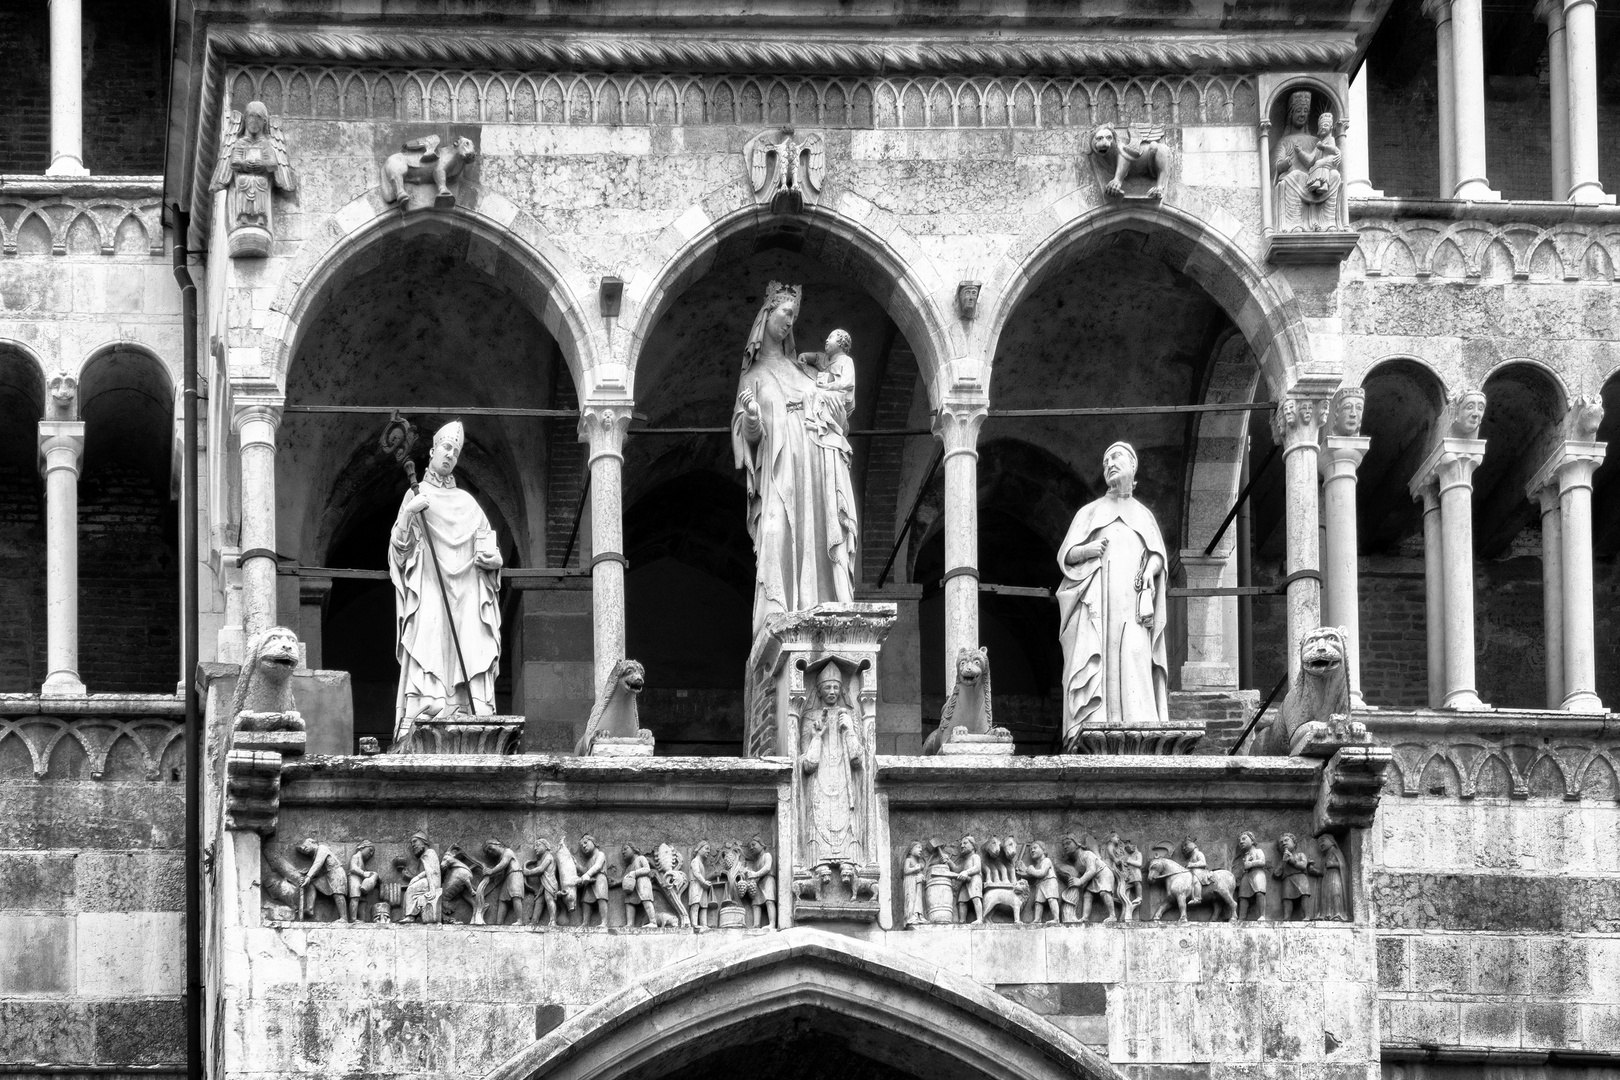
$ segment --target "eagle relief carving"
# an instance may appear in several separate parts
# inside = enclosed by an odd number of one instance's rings
[[[792,126],[769,129],[753,137],[744,147],[744,156],[748,165],[751,184],[756,196],[776,213],[795,213],[801,211],[806,201],[816,203],[824,183],[826,168],[824,136],[819,132],[797,133]]]

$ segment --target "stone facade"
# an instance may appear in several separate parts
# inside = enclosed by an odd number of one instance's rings
[[[1206,1078],[1608,1077],[1620,1070],[1620,746],[1614,734],[1620,490],[1605,447],[1620,418],[1613,126],[1614,41],[1590,0],[1507,11],[1472,0],[1072,5],[994,13],[952,2],[917,12],[870,0],[819,9],[604,2],[591,10],[270,4],[54,2],[0,16],[7,121],[0,148],[0,599],[0,1070],[25,1077],[186,1073],[213,1078],[701,1077],[750,1069],[783,1075]],[[853,594],[752,627],[756,571],[746,490],[729,437],[745,345],[770,281],[795,285],[798,351],[845,331],[856,390],[847,425]],[[1106,489],[1097,464],[1117,439],[1138,457],[1135,493],[1164,533],[1169,740],[1154,754],[1060,754],[1066,705],[1054,596],[1069,521]],[[388,542],[408,481],[380,438],[397,410],[426,447],[452,418],[466,430],[455,479],[483,511],[501,565],[493,716],[429,718],[409,746],[393,746],[398,672]],[[187,791],[192,789],[200,907],[186,921]],[[198,774],[186,775],[186,694],[198,703]],[[197,430],[183,423],[187,361],[198,375]]]

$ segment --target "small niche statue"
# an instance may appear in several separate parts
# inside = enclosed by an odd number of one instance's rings
[[[865,846],[867,811],[864,789],[856,777],[866,766],[860,719],[849,703],[844,684],[844,675],[837,661],[828,661],[817,674],[817,700],[806,708],[803,720],[799,766],[803,779],[801,850],[811,877],[812,900],[824,899],[836,875],[850,897],[855,895],[857,871],[871,861]]]
[[[1108,492],[1078,511],[1060,548],[1059,563],[1065,579],[1057,590],[1063,655],[1064,752],[1081,752],[1081,738],[1088,727],[1168,728],[1167,585],[1168,552],[1152,512],[1133,496],[1138,458],[1130,444],[1117,441],[1105,451],[1102,469]]]
[[[211,192],[227,191],[226,214],[229,254],[233,257],[263,257],[269,255],[273,238],[273,190],[295,191],[296,180],[282,132],[262,102],[252,101],[240,112],[228,112],[226,118],[220,154],[209,188]]]
[[[1273,163],[1276,224],[1278,231],[1317,231],[1339,229],[1338,206],[1342,181],[1339,169],[1341,155],[1335,135],[1335,118],[1329,110],[1318,115],[1315,132],[1309,128],[1313,96],[1310,90],[1301,90],[1289,95],[1285,133],[1278,140]]]
[[[404,746],[417,719],[446,719],[458,713],[493,715],[495,681],[499,671],[501,622],[498,580],[503,563],[489,519],[472,496],[458,488],[453,474],[466,438],[461,422],[452,420],[436,432],[424,481],[416,485],[414,462],[405,463],[412,485],[401,506],[390,537],[389,570],[394,589],[396,613],[396,655],[401,671],[396,701],[395,747]]]

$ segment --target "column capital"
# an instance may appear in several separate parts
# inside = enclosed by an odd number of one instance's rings
[[[582,404],[578,424],[578,439],[588,445],[590,464],[602,457],[610,457],[622,460],[624,443],[632,417],[632,408],[629,403],[618,402],[611,404]]]
[[[1584,4],[1596,8],[1596,0],[1562,0],[1562,11],[1567,13],[1570,10]],[[1557,0],[1553,0],[1556,4]]]
[[[38,444],[41,458],[40,465],[42,474],[48,475],[52,472],[63,469],[70,470],[76,477],[81,463],[84,445],[84,422],[75,420],[41,420],[38,425]]]
[[[1446,437],[1441,439],[1418,469],[1410,486],[1414,498],[1422,497],[1422,488],[1435,485],[1439,494],[1459,486],[1471,488],[1473,472],[1483,460],[1487,443],[1484,439]]]
[[[983,401],[959,401],[946,401],[934,415],[932,425],[934,434],[943,441],[946,458],[963,453],[976,455],[977,438],[988,413],[988,403]]]
[[[1287,394],[1282,397],[1272,419],[1273,437],[1287,455],[1299,449],[1316,449],[1325,423],[1331,410],[1327,391],[1311,389]]]
[[[1550,490],[1560,494],[1576,487],[1591,488],[1593,474],[1606,458],[1606,443],[1586,440],[1564,440],[1555,447],[1527,484],[1526,491],[1532,497],[1540,498],[1543,491]]]
[[[1370,448],[1370,436],[1328,435],[1323,438],[1323,452],[1319,462],[1319,470],[1325,481],[1345,477],[1354,478],[1361,463]]]
[[[282,416],[285,399],[281,394],[243,394],[239,390],[235,398],[231,421],[233,430],[237,433],[244,446],[259,443],[273,444]]]

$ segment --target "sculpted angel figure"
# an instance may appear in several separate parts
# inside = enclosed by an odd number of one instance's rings
[[[1075,754],[1086,725],[1147,727],[1168,726],[1167,589],[1168,551],[1152,512],[1133,496],[1138,456],[1128,443],[1116,442],[1105,451],[1103,472],[1108,491],[1078,511],[1060,548],[1059,563],[1065,579],[1058,589],[1063,668],[1064,751]]]
[[[262,102],[248,102],[244,111],[227,114],[220,155],[210,185],[210,192],[228,191],[226,220],[230,236],[230,254],[234,256],[263,256],[269,253],[273,227],[272,189],[293,192],[297,185],[283,136]]]
[[[1321,113],[1314,134],[1309,128],[1312,93],[1307,89],[1290,94],[1285,132],[1278,140],[1272,165],[1278,230],[1286,231],[1334,229],[1338,227],[1337,200],[1341,185],[1340,163],[1342,158],[1334,133],[1334,118],[1331,112]]]
[[[798,354],[792,330],[799,311],[802,288],[771,281],[747,343],[731,428],[735,464],[747,474],[748,528],[757,555],[753,626],[755,642],[759,641],[769,615],[808,610],[823,602],[853,602],[858,529],[847,432],[854,396],[852,365],[841,355]],[[845,334],[833,346],[844,351]]]

